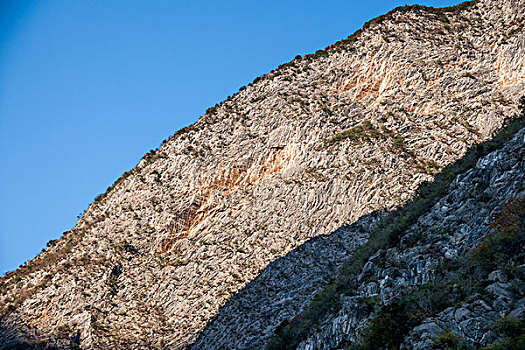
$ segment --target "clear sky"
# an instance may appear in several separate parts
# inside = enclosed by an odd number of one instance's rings
[[[133,168],[143,155],[177,130],[196,121],[206,109],[237,91],[239,87],[301,54],[312,53],[350,35],[367,21],[395,7],[416,2],[388,0],[308,1],[304,0],[226,1],[43,0],[39,1],[0,0],[0,145],[2,152],[0,164],[0,275],[34,257],[49,240],[72,228],[81,212],[125,171]],[[416,3],[437,7],[455,5],[461,1],[427,0]]]

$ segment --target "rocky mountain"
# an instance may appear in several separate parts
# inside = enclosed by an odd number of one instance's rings
[[[262,345],[284,318],[299,313],[357,247],[366,245],[385,212],[401,206],[413,198],[418,187],[445,167],[464,156],[468,148],[492,137],[503,126],[505,118],[516,114],[525,83],[525,4],[519,0],[481,0],[441,9],[412,6],[401,7],[371,21],[353,35],[311,55],[297,58],[241,88],[238,93],[210,109],[193,125],[178,132],[149,153],[93,202],[74,228],[25,265],[0,280],[0,348],[29,347],[100,349],[183,349],[194,343],[196,348],[251,348]],[[282,308],[269,307],[238,341],[241,328],[223,343],[208,342],[227,328],[221,319],[231,326],[240,322],[219,311],[226,304],[249,309],[259,304],[250,295],[250,286],[263,281],[269,299],[282,301]],[[323,336],[331,337],[324,329],[301,344],[323,344]],[[299,266],[307,260],[318,274],[313,279]],[[272,268],[260,274],[272,262],[284,279],[275,278]],[[278,259],[291,252],[291,266]],[[360,226],[347,226],[360,219]]]
[[[471,150],[467,156],[437,175],[435,181],[422,187],[418,197],[402,208],[383,217],[379,224],[364,226],[358,222],[347,229],[349,239],[353,239],[352,230],[369,230],[368,241],[352,252],[331,281],[318,289],[315,297],[297,311],[299,316],[287,319],[277,327],[268,347],[272,349],[469,349],[523,349],[525,337],[525,99],[521,119],[495,139]],[[228,334],[236,314],[228,304],[214,323],[227,324],[223,334]],[[249,348],[246,336],[228,336],[227,348]],[[197,345],[207,341],[221,341],[214,332],[218,327],[212,323],[202,335]],[[282,300],[262,297],[256,299],[255,305],[262,304],[278,309]],[[248,322],[237,321],[236,327],[251,325],[250,312],[245,312]],[[287,264],[307,273],[308,267],[292,262]],[[264,344],[260,348],[269,341],[269,335],[256,338]],[[272,273],[279,265],[270,265],[264,273]],[[233,298],[237,305],[244,296],[240,293]],[[503,144],[500,148],[480,158],[482,154]],[[472,168],[455,177],[450,175],[467,168]],[[284,275],[276,275],[273,282],[281,282]],[[501,140],[512,136],[506,143]],[[230,318],[230,325],[223,321]],[[509,326],[513,333],[507,334]]]

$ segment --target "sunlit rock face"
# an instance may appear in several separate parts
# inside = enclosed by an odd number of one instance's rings
[[[315,54],[296,59],[257,79],[236,95],[208,110],[193,126],[176,133],[155,152],[150,153],[96,200],[70,232],[23,268],[1,279],[0,348],[22,343],[93,349],[163,348],[178,349],[190,345],[228,299],[254,279],[271,262],[287,254],[311,238],[328,233],[374,211],[392,209],[413,196],[418,185],[446,165],[461,157],[469,146],[487,139],[503,124],[504,117],[514,115],[525,84],[524,2],[516,0],[483,0],[439,12],[420,7],[403,7],[368,23],[362,31]],[[270,328],[281,321],[270,317],[265,323]]]

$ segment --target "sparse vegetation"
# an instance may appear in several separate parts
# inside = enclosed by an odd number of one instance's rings
[[[498,267],[504,267],[513,256],[522,251],[525,247],[525,197],[515,198],[511,198],[506,202],[502,211],[491,225],[496,230],[485,237],[481,244],[474,250],[472,257],[475,262],[486,270],[490,271]]]
[[[126,240],[124,240],[120,242],[115,246],[115,251],[133,253],[131,254],[137,253],[137,249]]]
[[[55,245],[58,240],[56,239],[52,239],[50,240],[46,243],[46,247],[48,248],[54,245]]]
[[[501,336],[503,337],[502,341],[498,343],[482,349],[484,350],[521,350],[525,349],[525,319],[519,319],[511,317],[503,317],[497,322],[497,326]]]
[[[395,137],[393,141],[393,146],[398,149],[403,150],[405,149],[405,145],[404,140],[402,137]]]
[[[351,141],[363,141],[378,138],[384,136],[381,132],[374,127],[370,121],[365,121],[360,125],[356,126],[336,135],[329,139],[325,141],[325,144],[332,145],[347,139]]]
[[[438,337],[434,339],[434,343],[433,344],[432,349],[438,350],[460,350],[464,348],[461,344],[457,335],[449,331],[447,331]]]

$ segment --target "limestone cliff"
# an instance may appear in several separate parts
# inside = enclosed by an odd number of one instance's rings
[[[259,78],[231,98],[209,109],[195,124],[176,133],[157,150],[147,154],[136,167],[122,176],[106,193],[96,198],[75,227],[24,267],[2,278],[0,298],[0,348],[23,344],[90,349],[179,349],[190,345],[228,299],[248,284],[270,263],[315,237],[329,233],[375,211],[389,210],[405,203],[423,181],[430,180],[437,171],[461,157],[470,146],[490,138],[503,124],[505,116],[514,115],[525,84],[525,4],[518,0],[479,0],[443,10],[415,6],[399,8],[366,24],[361,31],[323,50],[296,59]],[[346,249],[362,243],[357,237]]]
[[[503,132],[494,140],[472,149],[466,157],[436,176],[436,181],[425,185],[417,198],[401,209],[385,216],[375,226],[354,224],[341,233],[335,232],[334,239],[341,235],[351,241],[356,236],[353,231],[368,231],[368,241],[347,255],[348,259],[322,288],[310,285],[312,278],[304,278],[298,272],[308,275],[308,266],[293,262],[292,253],[277,264],[273,264],[246,289],[258,295],[251,310],[242,312],[233,307],[243,302],[247,295],[239,292],[202,335],[196,345],[205,349],[207,343],[224,344],[229,348],[251,348],[249,337],[237,335],[237,328],[250,329],[253,311],[264,307],[285,316],[288,310],[295,309],[295,317],[284,317],[284,322],[274,326],[274,334],[267,349],[363,349],[479,349],[487,346],[491,349],[522,349],[517,340],[525,335],[525,127],[525,105],[523,113],[506,137],[523,128],[507,142],[501,140]],[[293,280],[298,274],[305,285],[315,290],[316,297],[300,303],[282,294],[272,299],[260,294],[261,284],[258,280],[264,275],[273,275],[273,283],[283,282],[284,276],[278,273],[280,264],[294,269],[286,278]],[[262,348],[270,340],[268,334],[256,337],[257,348]],[[505,334],[508,323],[513,324],[513,334]],[[463,168],[472,168],[455,177],[450,176]],[[217,337],[217,330],[222,324],[224,337]],[[327,259],[337,265],[337,257],[328,255]],[[486,150],[501,147],[479,159]],[[328,249],[333,255],[340,249]]]

